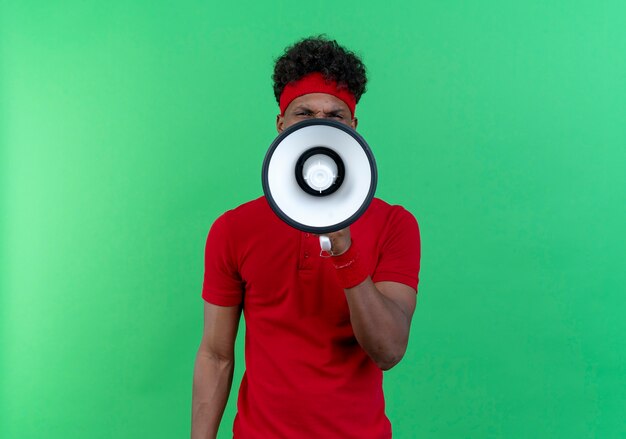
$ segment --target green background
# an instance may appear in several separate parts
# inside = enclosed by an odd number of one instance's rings
[[[389,412],[397,438],[626,437],[626,233],[626,4],[622,1],[462,1],[299,3],[285,2],[103,1],[0,1],[0,390],[0,438],[169,438],[189,436],[193,360],[201,336],[203,248],[209,225],[222,212],[261,194],[260,169],[264,153],[275,136],[276,109],[270,82],[272,63],[286,45],[311,34],[325,33],[361,54],[370,71],[369,90],[358,105],[359,129],[376,154],[380,178],[377,196],[407,207],[419,220],[423,240],[421,282],[409,349],[403,362],[384,376]],[[219,437],[228,438],[237,398],[231,397]]]

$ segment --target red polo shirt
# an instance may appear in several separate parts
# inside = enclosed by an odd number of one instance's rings
[[[320,256],[319,237],[292,228],[279,219],[271,210],[265,198],[261,197],[225,213],[215,221],[208,236],[205,255],[205,272],[202,296],[207,302],[221,306],[242,305],[246,324],[245,354],[246,370],[240,388],[237,414],[233,430],[235,438],[246,439],[291,438],[338,438],[379,439],[391,437],[391,426],[386,416],[382,384],[382,372],[359,345],[353,333],[344,290],[338,285],[331,263]],[[351,226],[351,235],[359,244],[361,262],[366,264],[374,282],[391,281],[404,283],[417,290],[420,254],[420,241],[417,223],[413,216],[403,208],[374,199],[365,214]]]

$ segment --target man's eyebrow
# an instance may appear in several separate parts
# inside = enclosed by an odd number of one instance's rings
[[[306,104],[298,104],[294,109],[294,111],[302,111],[315,112]],[[324,114],[330,115],[334,114],[345,113],[345,110],[339,107],[337,107],[324,112]]]

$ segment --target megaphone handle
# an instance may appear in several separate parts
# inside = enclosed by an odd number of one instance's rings
[[[332,245],[331,241],[329,237],[324,235],[320,235],[319,238],[321,250],[321,254],[322,256],[327,255],[332,255],[331,248],[332,250]]]

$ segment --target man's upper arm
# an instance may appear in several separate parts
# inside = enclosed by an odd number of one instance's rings
[[[375,284],[384,283],[405,285],[409,289],[392,286],[389,294],[395,298],[395,289],[406,292],[412,291],[414,296],[417,291],[419,276],[421,253],[421,243],[419,229],[416,219],[411,213],[399,206],[394,206],[392,214],[388,219],[383,238],[383,245],[372,278]],[[406,296],[404,300],[414,301],[415,297]],[[389,286],[382,288],[388,290]],[[403,300],[401,294],[399,301]]]
[[[204,327],[202,340],[200,346],[200,350],[219,360],[232,360],[234,353],[234,345],[238,329],[241,312],[241,306],[219,306],[204,301]]]
[[[208,235],[205,248],[204,273],[202,296],[206,302],[224,307],[240,306],[243,299],[243,288],[237,260],[237,252],[233,238],[237,234],[231,230],[228,212],[218,217],[213,224]]]
[[[394,206],[394,211],[391,217],[382,254],[375,272],[372,277],[378,290],[400,308],[410,323],[416,306],[416,299],[421,253],[421,243],[418,224],[414,216],[406,210],[398,206]]]

